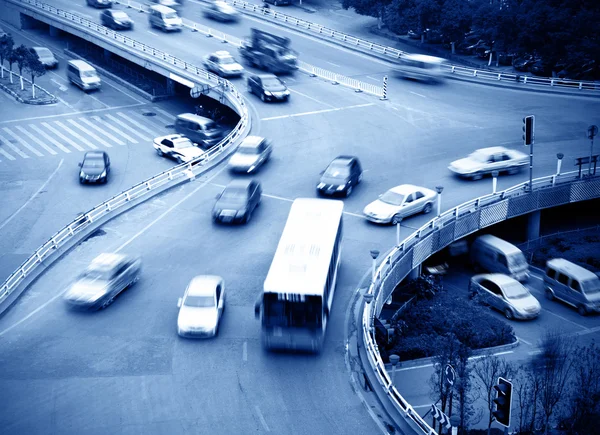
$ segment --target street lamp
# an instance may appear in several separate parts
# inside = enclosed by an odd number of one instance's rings
[[[389,360],[392,365],[392,385],[396,384],[395,383],[395,381],[396,367],[399,362],[400,358],[398,355],[393,354],[389,356]]]
[[[497,186],[497,180],[499,173],[499,171],[494,171],[492,172],[493,188],[493,194],[496,194]]]
[[[375,280],[376,272],[376,267],[377,263],[376,261],[380,253],[380,251],[375,249],[371,250],[370,249],[370,253],[372,258],[372,281],[374,284]]]
[[[373,343],[375,346],[377,345],[375,332],[374,315],[374,311],[375,309],[373,305],[371,308],[369,323],[370,327],[372,331],[372,337]],[[368,287],[364,292],[363,297],[367,305],[370,305],[374,298],[373,294],[368,292]]]
[[[589,165],[588,174],[590,177],[592,174],[592,169],[591,171],[592,164],[593,148],[594,142],[594,138],[598,133],[598,126],[594,125],[590,125],[592,126],[589,126],[587,132],[588,138],[591,142],[590,153]]]
[[[562,153],[557,153],[557,170],[556,175],[558,176],[560,175],[562,160],[564,158],[564,154]]]
[[[439,217],[441,214],[441,195],[444,188],[442,187],[444,186],[436,186],[437,196],[437,216]]]

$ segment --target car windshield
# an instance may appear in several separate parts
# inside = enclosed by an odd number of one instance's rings
[[[184,305],[191,307],[214,307],[215,305],[214,297],[210,296],[188,295],[185,301]]]
[[[192,142],[188,139],[184,140],[183,140],[175,142],[175,148],[181,149],[184,148],[190,148],[194,146]]]
[[[592,279],[586,280],[581,282],[582,287],[584,291],[586,294],[590,294],[599,293],[600,291],[600,279],[596,279],[594,278]]]
[[[231,64],[235,64],[236,63],[233,57],[222,57],[221,59],[220,57],[219,63],[225,65]]]
[[[85,168],[100,168],[104,166],[104,161],[101,159],[91,158],[89,158],[84,160],[82,167]]]
[[[518,252],[516,253],[508,256],[508,263],[509,267],[518,267],[523,266],[527,264],[527,260],[522,252]]]
[[[242,154],[251,155],[255,155],[260,154],[260,153],[257,147],[251,146],[240,146],[239,150],[238,148],[238,153]]]
[[[405,196],[401,194],[395,192],[389,191],[387,191],[378,199],[383,202],[391,205],[400,206],[404,201]]]
[[[123,20],[128,19],[128,15],[125,13],[121,11],[115,11],[111,14],[113,14],[113,18],[116,19]]]
[[[167,13],[165,16],[166,19],[174,19],[178,18],[177,13],[175,12],[169,12],[171,13]]]
[[[226,188],[221,197],[221,199],[228,200],[236,200],[245,199],[247,194],[245,188]]]
[[[86,271],[81,275],[81,279],[90,280],[101,280],[106,281],[110,280],[110,279],[112,275],[111,271],[107,270],[93,270],[91,269]]]
[[[348,166],[342,165],[335,165],[331,164],[326,170],[324,174],[324,176],[328,177],[339,178],[345,178],[349,176],[350,175],[350,171]]]
[[[35,50],[39,57],[51,57],[53,56],[50,50],[46,48],[36,48]]]
[[[262,83],[265,88],[276,87],[281,87],[282,85],[281,81],[278,78],[274,77],[273,78],[267,77],[269,78],[264,78],[262,79]]]
[[[81,77],[84,77],[89,78],[94,77],[97,75],[96,72],[92,70],[87,70],[89,71],[82,71],[81,73]]]
[[[218,125],[214,122],[210,122],[206,124],[205,127],[207,131],[214,130],[218,128]]]
[[[503,290],[505,294],[508,299],[521,299],[529,296],[529,293],[524,286],[517,282],[516,282],[503,286]]]
[[[490,157],[488,153],[481,151],[476,151],[472,153],[469,156],[470,159],[481,163],[487,163]]]

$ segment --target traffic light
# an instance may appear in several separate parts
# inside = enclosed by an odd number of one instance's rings
[[[523,118],[523,137],[524,145],[532,145],[534,138],[534,131],[535,115],[530,115]]]
[[[506,427],[510,426],[511,409],[512,391],[512,383],[505,379],[500,377],[498,380],[498,384],[493,387],[497,393],[496,397],[493,401],[496,405],[496,410],[492,413],[498,423]]]

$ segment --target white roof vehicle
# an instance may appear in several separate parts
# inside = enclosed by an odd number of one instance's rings
[[[224,77],[239,76],[243,74],[244,70],[243,66],[236,61],[228,51],[217,51],[204,57],[204,63],[207,69],[214,72],[219,75]]]
[[[188,285],[184,294],[183,298],[179,298],[178,302],[179,312],[177,322],[177,326],[178,334],[183,337],[188,337],[192,336],[201,337],[211,337],[217,335],[220,321],[223,314],[225,301],[225,291],[224,282],[221,277],[212,275],[195,276]]]
[[[472,180],[481,179],[484,175],[489,174],[495,171],[502,172],[506,172],[510,174],[515,174],[528,164],[529,158],[525,153],[499,146],[477,149],[467,157],[454,161],[449,165],[448,169],[458,175]]]
[[[397,224],[404,218],[419,212],[428,213],[432,210],[434,201],[436,196],[436,192],[427,188],[405,184],[390,189],[364,208],[363,213],[366,219],[372,222],[379,223],[388,223]]]
[[[179,163],[186,163],[191,161],[204,155],[206,152],[195,146],[190,139],[183,135],[179,134],[172,134],[155,138],[153,146],[156,149],[159,156],[167,156],[174,159]]]

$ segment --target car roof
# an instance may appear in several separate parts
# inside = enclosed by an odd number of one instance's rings
[[[104,151],[89,151],[84,154],[84,159],[89,158],[104,158],[104,157],[106,154],[106,152]]]
[[[517,253],[523,252],[519,248],[512,244],[502,239],[492,235],[488,234],[480,236],[476,239],[476,242],[480,241],[486,243],[503,251],[508,254]]]
[[[258,74],[256,76],[262,79],[266,79],[279,78],[274,74]]]
[[[242,142],[239,146],[250,146],[255,147],[259,145],[264,139],[263,137],[257,136],[247,136]]]
[[[430,190],[426,188],[408,184],[404,184],[402,185],[396,186],[390,189],[389,190],[395,193],[400,193],[398,194],[406,195],[412,193],[417,190],[425,191],[429,191]]]
[[[446,59],[434,56],[418,54],[412,54],[406,53],[408,54],[404,54],[400,57],[403,59],[407,59],[417,61],[432,63],[443,63],[447,60]]]
[[[187,295],[210,295],[214,294],[217,285],[224,280],[219,276],[213,275],[200,275],[193,278],[188,285]]]
[[[508,149],[504,147],[500,146],[496,146],[492,147],[482,148],[475,151],[478,152],[486,152],[492,154],[504,152],[508,151]]]
[[[169,13],[174,12],[174,13],[178,12],[176,10],[166,6],[165,6],[161,4],[157,5],[151,6],[151,10],[152,9],[156,10],[162,13]]]
[[[70,64],[74,66],[83,71],[88,70],[95,70],[95,68],[86,62],[81,60],[70,60],[69,63]]]
[[[556,258],[547,261],[547,266],[557,269],[561,272],[566,272],[577,277],[578,280],[584,280],[593,279],[597,278],[597,275],[585,268],[562,258]]]
[[[488,274],[476,275],[482,279],[486,279],[491,281],[502,287],[509,284],[519,283],[518,281],[511,277],[507,275],[499,273],[496,273],[492,274]]]
[[[231,53],[227,51],[223,50],[221,50],[213,53],[212,54],[218,57],[232,57]]]
[[[253,180],[249,179],[250,180],[245,180],[239,179],[241,180],[234,180],[229,183],[225,188],[226,189],[232,188],[235,189],[247,189],[250,184]]]
[[[357,158],[353,156],[341,155],[333,159],[331,163],[329,164],[337,163],[342,164],[349,165],[353,159],[355,159]]]
[[[177,118],[190,121],[195,122],[202,124],[207,124],[215,121],[212,120],[212,119],[204,117],[190,113],[185,113],[177,115]]]
[[[111,270],[129,258],[127,255],[121,254],[107,253],[103,253],[94,259],[90,264],[89,269],[100,271],[107,271]]]

